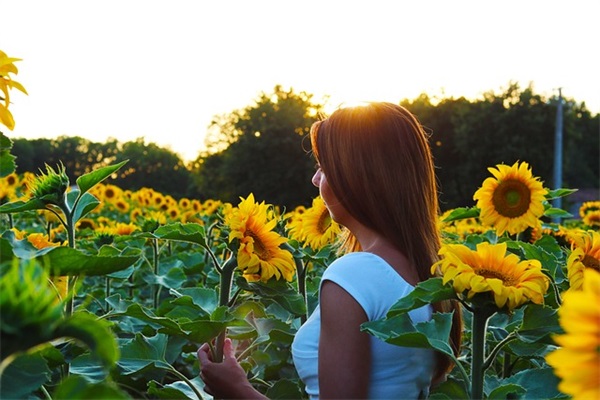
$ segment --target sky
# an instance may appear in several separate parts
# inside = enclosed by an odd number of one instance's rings
[[[79,136],[98,143],[114,137],[122,143],[140,138],[175,151],[186,161],[195,159],[204,146],[204,138],[213,117],[250,106],[262,92],[270,93],[276,85],[313,94],[316,101],[328,97],[329,108],[362,101],[399,101],[427,93],[433,98],[464,97],[475,101],[488,91],[500,93],[513,81],[525,89],[531,83],[535,93],[548,97],[556,96],[560,87],[564,96],[586,104],[591,113],[600,113],[599,0],[504,0],[500,1],[442,0],[301,0],[192,0],[1,0],[0,47],[10,57],[20,58],[18,75],[12,77],[26,87],[28,96],[12,91],[10,109],[17,123],[13,131],[3,130],[9,138],[55,138],[63,135]]]

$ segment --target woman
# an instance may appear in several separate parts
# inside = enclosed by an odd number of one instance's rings
[[[333,219],[345,228],[340,248],[341,256],[324,271],[320,287],[318,307],[297,333],[292,346],[294,363],[310,398],[416,398],[426,396],[432,383],[443,379],[451,366],[449,358],[430,350],[393,346],[361,331],[361,324],[384,317],[394,303],[412,291],[416,284],[430,277],[430,267],[437,260],[440,240],[436,224],[438,212],[437,192],[433,162],[426,134],[417,119],[405,108],[389,103],[369,103],[363,106],[339,109],[328,118],[313,125],[310,133],[312,149],[319,166],[313,179]],[[231,342],[227,340],[224,348],[225,358],[222,364],[210,361],[208,345],[203,345],[198,352],[202,378],[207,386],[207,391],[221,398],[265,398],[246,381],[246,375],[235,359]],[[433,311],[456,311],[450,340],[457,354],[460,346],[461,318],[459,307],[450,301],[410,311],[409,315],[415,323],[429,320]]]

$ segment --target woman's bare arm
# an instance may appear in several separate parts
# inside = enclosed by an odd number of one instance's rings
[[[322,285],[320,296],[321,320],[321,328],[319,346],[319,383],[320,399],[344,399],[367,398],[368,396],[371,361],[370,336],[366,333],[360,331],[360,325],[368,320],[363,309],[351,295],[338,285],[330,281],[325,281]]]

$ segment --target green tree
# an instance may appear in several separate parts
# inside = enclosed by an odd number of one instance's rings
[[[176,198],[185,197],[189,195],[191,179],[190,172],[177,154],[171,150],[163,148],[153,143],[146,144],[143,138],[138,138],[137,140],[124,143],[119,151],[118,161],[129,159],[128,164],[120,170],[114,183],[124,189],[135,190],[145,187],[154,189],[164,194],[168,194]]]
[[[280,86],[276,86],[271,94],[261,93],[252,105],[215,119],[212,128],[213,135],[208,137],[207,147],[210,153],[196,160],[196,176],[198,188],[202,198],[213,198],[236,203],[239,197],[254,193],[257,200],[290,208],[300,204],[308,204],[318,193],[311,183],[314,161],[309,154],[310,145],[308,135],[311,124],[317,120],[323,106],[313,101],[311,95],[304,92],[296,92],[292,89],[286,91]]]

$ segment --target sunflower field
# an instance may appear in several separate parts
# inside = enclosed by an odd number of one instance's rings
[[[310,206],[286,210],[256,200],[251,192],[237,204],[172,197],[148,188],[128,192],[110,183],[110,177],[127,164],[127,160],[89,172],[70,182],[63,165],[49,166],[38,174],[17,175],[9,137],[0,134],[0,399],[60,399],[210,399],[198,375],[197,348],[209,342],[218,358],[225,334],[235,340],[236,354],[254,386],[272,399],[307,398],[291,360],[291,343],[295,333],[317,305],[320,277],[325,268],[337,257],[335,239],[343,229],[332,220],[321,198],[315,198]],[[473,195],[475,206],[449,210],[438,218],[443,241],[438,262],[431,266],[431,278],[419,284],[412,293],[395,304],[384,319],[365,323],[362,330],[394,345],[434,349],[451,357],[455,364],[446,381],[432,389],[430,399],[600,398],[600,200],[582,204],[578,217],[552,206],[552,200],[575,192],[571,189],[547,189],[525,162],[489,167],[490,175]],[[437,312],[429,322],[412,324],[407,311],[445,298],[460,301],[465,322],[461,355],[455,358],[448,342],[452,315]],[[1,122],[10,129],[14,123],[5,102]],[[3,73],[5,98],[14,84],[6,84],[9,70]]]

